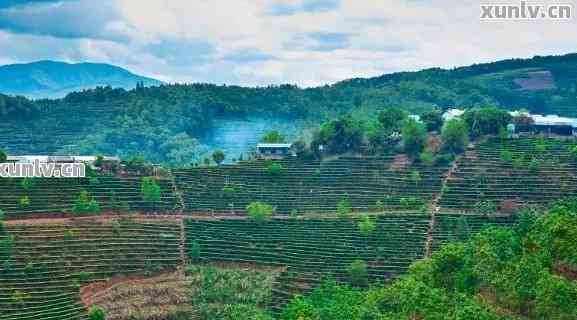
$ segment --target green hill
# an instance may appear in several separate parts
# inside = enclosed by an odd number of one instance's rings
[[[253,88],[204,84],[178,84],[144,88],[140,87],[129,91],[106,87],[71,93],[62,99],[32,101],[0,95],[0,113],[5,117],[0,126],[0,147],[13,154],[34,153],[91,153],[114,154],[124,157],[141,155],[153,162],[181,165],[201,161],[206,149],[223,148],[218,145],[201,145],[202,137],[218,135],[213,128],[214,120],[255,117],[300,123],[294,130],[302,131],[340,113],[352,113],[361,118],[370,118],[378,111],[388,107],[401,107],[414,113],[418,113],[434,108],[486,106],[491,105],[509,109],[525,108],[533,112],[577,116],[577,53],[568,55],[507,60],[447,70],[435,68],[416,72],[401,72],[368,79],[352,79],[320,87],[303,89],[290,85]],[[263,126],[254,131],[262,132]]]

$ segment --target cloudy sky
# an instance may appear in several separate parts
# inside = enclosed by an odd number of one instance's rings
[[[396,71],[415,70],[433,66],[450,67],[509,58],[577,52],[577,18],[567,22],[549,21],[480,21],[480,0],[178,0],[0,0],[0,64],[27,62],[46,59],[73,62],[105,62],[125,67],[137,73],[172,82],[203,82],[251,85],[290,83],[302,86],[311,86],[329,83],[352,77],[367,77]],[[542,0],[541,4],[562,3],[575,5],[577,0],[556,1]]]

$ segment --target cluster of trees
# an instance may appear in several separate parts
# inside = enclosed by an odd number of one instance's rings
[[[411,266],[409,274],[386,286],[376,285],[367,290],[327,281],[310,295],[297,297],[284,309],[283,320],[321,319],[469,319],[490,320],[527,318],[532,319],[574,319],[577,314],[577,284],[574,280],[577,269],[577,255],[574,249],[577,242],[577,201],[561,201],[544,216],[535,211],[527,211],[521,214],[517,225],[513,228],[489,227],[465,242],[454,242],[445,245],[430,257],[416,262]],[[357,263],[356,269],[362,269],[361,263]]]
[[[421,113],[418,118],[411,116],[405,110],[393,107],[381,110],[373,121],[361,120],[349,115],[342,116],[324,123],[320,127],[314,134],[308,150],[301,154],[310,155],[353,153],[363,152],[373,154],[404,152],[412,159],[426,163],[424,164],[443,163],[451,161],[454,156],[464,151],[470,139],[474,139],[487,135],[496,135],[501,134],[512,120],[511,116],[504,110],[493,107],[467,109],[462,117],[452,119],[444,122],[442,116],[442,110],[435,108]]]

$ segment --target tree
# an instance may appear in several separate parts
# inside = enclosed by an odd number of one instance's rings
[[[261,138],[261,142],[266,143],[283,143],[285,142],[285,138],[277,131],[271,131],[267,133],[266,133],[262,139]]]
[[[426,125],[427,131],[431,132],[432,131],[436,131],[440,130],[443,124],[442,111],[438,108],[434,108],[421,114],[420,117],[421,121]]]
[[[443,143],[442,148],[444,151],[449,152],[454,154],[458,154],[464,151],[468,143],[468,130],[466,124],[463,120],[457,119],[452,119],[447,121],[443,127],[441,137]]]
[[[144,201],[151,203],[153,207],[160,202],[161,198],[161,188],[153,178],[149,177],[143,177],[141,184],[141,195]]]
[[[212,158],[214,162],[218,165],[219,165],[224,161],[225,157],[225,153],[221,150],[215,150],[212,155]]]
[[[376,228],[376,225],[372,219],[367,215],[363,215],[360,219],[360,221],[358,224],[359,231],[364,237],[368,237],[373,233]]]
[[[506,128],[508,124],[512,122],[512,116],[505,110],[494,107],[489,107],[485,108],[475,108],[467,110],[462,117],[467,124],[471,135],[474,137],[490,134],[497,135],[502,128]]]
[[[402,130],[403,142],[405,151],[410,157],[415,158],[423,151],[426,144],[427,132],[425,126],[413,119],[409,119],[405,120],[403,126]]]
[[[30,206],[31,202],[29,196],[25,195],[19,199],[19,203],[18,203],[20,208],[28,208]]]
[[[363,286],[367,285],[368,281],[368,274],[367,267],[366,263],[362,260],[356,260],[350,264],[347,268],[347,273],[349,277],[351,284],[359,286]]]
[[[270,219],[273,215],[276,209],[270,205],[263,202],[257,201],[258,202],[253,202],[249,204],[246,208],[248,214],[251,219],[257,223],[261,223],[265,221]]]
[[[88,320],[105,320],[106,318],[106,312],[101,308],[97,306],[91,307],[88,313]]]
[[[321,144],[325,151],[330,154],[341,154],[347,152],[352,152],[357,151],[360,149],[364,135],[364,125],[361,121],[355,120],[352,116],[348,115],[346,116],[342,116],[337,119],[322,124],[319,131],[315,133],[311,145],[311,149],[316,152]]]
[[[7,158],[7,154],[6,153],[3,149],[0,149],[0,163],[6,162]]]
[[[404,120],[408,118],[407,112],[399,108],[395,107],[390,107],[392,108],[387,108],[382,111],[378,113],[378,120],[382,128],[387,132],[391,133],[395,131],[400,131]]]

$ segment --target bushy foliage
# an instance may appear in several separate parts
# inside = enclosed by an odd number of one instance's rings
[[[418,156],[424,149],[426,145],[426,141],[427,133],[426,129],[424,125],[412,119],[408,119],[404,121],[402,129],[403,143],[405,151],[410,157],[414,158]]]
[[[467,124],[470,134],[474,137],[490,134],[497,135],[501,129],[506,128],[508,124],[512,122],[512,117],[506,110],[494,107],[487,107],[485,108],[475,108],[469,109],[464,113],[463,118]]]
[[[458,154],[464,151],[468,143],[468,130],[466,124],[463,120],[457,119],[453,119],[446,122],[442,130],[442,149],[447,152]]]
[[[351,115],[342,116],[337,119],[322,124],[319,131],[315,133],[311,146],[312,150],[316,152],[322,144],[325,153],[332,154],[342,154],[342,153],[358,151],[361,146],[364,134],[364,125],[361,121],[354,119]]]
[[[271,131],[267,133],[266,133],[261,140],[261,142],[266,143],[283,143],[285,142],[285,138],[277,131]]]
[[[144,201],[148,202],[150,204],[154,205],[160,202],[161,198],[161,189],[157,182],[151,177],[143,177],[141,184],[141,195]]]
[[[220,165],[225,159],[225,153],[221,150],[215,150],[212,154],[212,158],[214,162],[218,165]]]
[[[268,204],[258,201],[257,202],[253,202],[249,204],[246,208],[246,210],[250,219],[258,223],[264,222],[272,217],[275,211],[275,208]]]
[[[269,175],[274,176],[278,176],[282,174],[285,170],[285,169],[282,164],[278,163],[272,163],[267,167],[267,171]]]
[[[95,306],[90,309],[88,313],[88,320],[105,320],[106,318],[106,312],[101,308],[97,306]]]
[[[352,285],[359,286],[364,286],[368,284],[368,275],[367,264],[362,260],[356,260],[350,264],[347,268],[347,273],[350,281]]]
[[[369,216],[365,214],[360,217],[358,225],[359,230],[360,234],[366,237],[370,236],[375,230],[376,229],[376,225],[374,221]]]
[[[90,213],[100,213],[100,206],[96,200],[92,198],[86,190],[82,190],[79,196],[75,202],[73,208],[73,212],[77,214]]]
[[[7,154],[6,153],[3,149],[0,149],[0,163],[6,162],[7,158]]]

